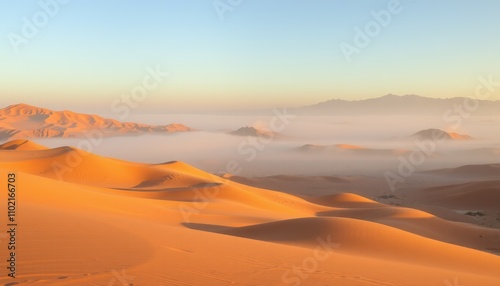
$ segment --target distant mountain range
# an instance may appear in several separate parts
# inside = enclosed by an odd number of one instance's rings
[[[448,109],[454,111],[455,106],[463,107],[465,103],[471,104],[467,98],[461,97],[442,99],[431,98],[414,95],[407,95],[401,96],[390,94],[377,98],[363,100],[351,101],[335,99],[320,103],[299,108],[294,111],[297,113],[311,115],[317,114],[324,115],[402,115],[406,114],[415,115],[437,115],[442,116]],[[500,115],[500,101],[479,100],[477,109],[471,113],[478,115]],[[467,111],[464,107],[462,110]]]
[[[72,138],[85,137],[86,132],[93,130],[101,130],[103,135],[109,137],[113,136],[136,135],[150,133],[163,134],[175,132],[190,131],[193,129],[181,124],[157,125],[150,125],[128,122],[123,122],[94,115],[82,114],[69,111],[54,111],[25,104],[18,104],[9,106],[0,110],[0,140],[24,139],[35,138],[51,138],[55,137]]]

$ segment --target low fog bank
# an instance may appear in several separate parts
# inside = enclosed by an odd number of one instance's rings
[[[275,125],[281,128],[277,130],[275,137],[261,137],[235,136],[228,133],[246,125],[269,131],[273,117],[189,115],[176,115],[175,117],[161,116],[136,116],[133,121],[151,124],[160,124],[179,122],[190,126],[200,131],[159,135],[146,135],[135,137],[115,137],[102,140],[74,139],[39,139],[33,141],[49,147],[74,146],[104,156],[145,163],[160,163],[174,160],[183,161],[207,171],[215,173],[230,173],[245,176],[296,175],[359,175],[382,176],[387,171],[397,172],[398,168],[413,168],[417,170],[424,170],[454,167],[471,164],[500,163],[500,134],[497,127],[500,122],[500,117],[472,118],[462,123],[460,129],[455,132],[472,136],[473,140],[464,140],[437,142],[430,140],[417,140],[408,136],[422,130],[432,128],[448,129],[439,119],[428,117],[411,117],[407,116],[393,117],[333,117],[317,116],[297,117]]]
[[[291,113],[285,109],[276,109],[276,113],[270,111],[268,115],[254,116],[205,115],[191,114],[159,115],[146,115],[136,114],[129,117],[127,121],[161,125],[172,123],[181,123],[201,131],[226,131],[235,130],[244,126],[251,126],[264,129],[271,129],[272,121],[279,128],[278,132],[296,139],[328,140],[340,140],[381,141],[407,136],[426,129],[435,128],[469,135],[477,139],[500,142],[500,133],[497,128],[500,124],[500,116],[472,116],[465,118],[452,116],[453,120],[436,116],[407,116],[403,115],[395,116],[391,115],[383,116],[301,116]]]

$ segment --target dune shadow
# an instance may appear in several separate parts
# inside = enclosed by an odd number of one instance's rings
[[[30,119],[34,121],[42,122],[48,118],[50,116],[46,114],[36,114],[31,116],[30,115]]]
[[[225,234],[224,232],[236,228],[226,226],[210,224],[192,223],[182,223],[182,225],[186,227],[191,229],[203,231],[216,233]]]
[[[200,183],[198,184],[190,185],[185,187],[165,188],[158,189],[154,190],[146,190],[149,191],[159,192],[164,191],[188,191],[198,189],[203,189],[207,188],[218,187],[222,185],[222,183]],[[142,182],[139,184],[131,188],[124,189],[120,188],[116,188],[116,189],[132,191],[137,191],[141,189],[139,188],[147,188],[156,186],[168,181],[168,180],[164,178],[159,178],[161,179],[150,180]]]
[[[335,236],[338,230],[332,223],[331,218],[304,217],[278,221],[274,221],[238,227],[232,227],[209,224],[191,223],[183,223],[182,225],[191,229],[231,236],[271,243],[292,245],[297,246],[308,246],[317,244],[317,239],[331,236]],[[302,231],[296,231],[300,229]]]
[[[168,161],[166,162],[154,164],[151,165],[169,165],[174,164],[180,162],[178,161]]]

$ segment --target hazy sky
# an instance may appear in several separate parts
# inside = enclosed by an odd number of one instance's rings
[[[500,38],[498,34],[500,1],[459,1],[455,0],[441,1],[402,1],[263,0],[232,0],[165,0],[161,1],[93,0],[75,0],[53,6],[56,0],[24,1],[0,1],[0,66],[1,106],[23,102],[54,108],[83,109],[89,107],[106,110],[123,94],[140,90],[149,67],[170,73],[168,78],[157,86],[152,80],[146,80],[151,89],[138,106],[140,111],[155,110],[260,107],[279,105],[300,106],[334,98],[357,99],[376,97],[388,94],[416,94],[433,97],[472,96],[478,76],[491,74],[500,79]],[[392,6],[391,19],[381,24],[369,25],[375,18],[371,11],[386,10]],[[364,31],[368,23],[371,33],[367,44],[355,46],[356,26]],[[359,50],[348,61],[340,48],[342,42]],[[219,18],[214,2],[222,10],[227,3],[236,3]],[[49,16],[40,3],[48,3]]]

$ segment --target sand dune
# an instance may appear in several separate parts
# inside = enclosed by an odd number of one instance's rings
[[[260,128],[245,126],[247,127],[242,127],[236,130],[229,132],[229,134],[239,136],[246,136],[257,137],[272,138],[280,136],[280,135],[269,130],[260,129]]]
[[[462,262],[473,256],[475,251],[436,241],[390,227],[358,219],[344,218],[302,218],[236,228],[220,231],[221,233],[284,244],[303,245],[313,247],[317,244],[316,238],[331,236],[337,247],[335,251],[352,254],[378,258],[383,257],[411,263],[421,263],[438,268],[449,268],[454,269],[461,268],[466,271],[474,267]],[[485,260],[489,260],[491,264],[486,267],[481,266],[476,268],[478,271],[493,272],[499,266],[497,257],[487,254],[480,254]],[[369,237],[369,243],[365,241],[360,237]],[[459,262],[450,264],[454,260]],[[298,233],[297,229],[303,230]]]
[[[437,205],[440,205],[455,209],[467,210],[480,209],[494,209],[498,210],[500,207],[500,180],[493,180],[491,181],[473,182],[462,184],[429,188],[412,193],[412,197],[420,201],[423,201]]]
[[[238,182],[243,184],[261,188],[276,190],[288,193],[300,195],[325,195],[330,191],[331,193],[332,186],[336,186],[339,190],[341,188],[337,186],[347,185],[351,182],[348,179],[331,176],[313,176],[309,177],[284,175],[278,176],[256,177],[250,178],[239,176],[227,176],[231,181]]]
[[[360,146],[348,144],[324,145],[319,145],[307,144],[294,149],[294,151],[298,152],[316,154],[320,153],[324,154],[339,155],[353,155],[366,157],[367,156],[388,156],[395,157],[393,156],[403,155],[411,152],[410,150],[404,149],[378,149],[368,148]]]
[[[3,145],[0,154],[0,176],[12,171],[17,172],[20,206],[18,217],[20,230],[18,256],[18,272],[16,280],[0,278],[2,284],[15,282],[19,285],[129,285],[395,285],[443,285],[444,280],[458,277],[463,285],[499,285],[500,258],[483,250],[500,243],[500,235],[494,230],[442,220],[426,212],[384,205],[354,194],[341,194],[311,198],[247,186],[210,174],[181,162],[170,162],[156,165],[135,163],[102,157],[69,147],[45,149],[28,141],[15,141]],[[68,166],[62,177],[54,163]],[[1,259],[6,259],[7,252],[0,251]],[[480,238],[477,234],[486,234],[487,239]]]
[[[410,136],[411,139],[426,140],[436,141],[447,140],[470,140],[474,138],[472,137],[464,134],[460,134],[453,132],[449,132],[439,129],[425,129],[427,130],[422,130],[415,133]]]
[[[341,149],[366,149],[360,146],[347,144],[339,144],[335,146]]]
[[[341,195],[348,193],[352,195],[356,194],[368,198],[375,199],[380,196],[387,194],[387,183],[383,177],[367,176],[313,176],[291,175],[281,175],[279,176],[253,177],[249,178],[240,176],[230,176],[229,180],[259,188],[269,189],[305,197],[312,199],[316,199],[322,197]]]
[[[448,175],[458,176],[472,178],[484,178],[482,179],[491,178],[500,178],[500,164],[486,164],[482,165],[467,165],[454,168],[435,170],[424,172],[429,174]]]
[[[9,106],[0,110],[0,140],[61,137],[65,138],[74,137],[90,137],[96,140],[100,137],[107,136],[116,136],[131,135],[149,133],[164,133],[186,131],[190,131],[190,128],[181,124],[175,124],[154,126],[150,125],[127,122],[120,122],[116,120],[104,118],[96,115],[91,115],[75,113],[70,111],[53,111],[48,109],[36,107],[24,104],[18,104]]]
[[[468,217],[470,221],[478,225],[500,229],[500,169],[498,164],[487,164],[483,165],[467,165],[455,168],[435,170],[423,172],[427,177],[442,182],[435,187],[417,188],[405,194],[406,199],[412,201],[438,209],[447,210],[460,215],[460,217]],[[496,251],[500,253],[500,247],[495,247]]]

